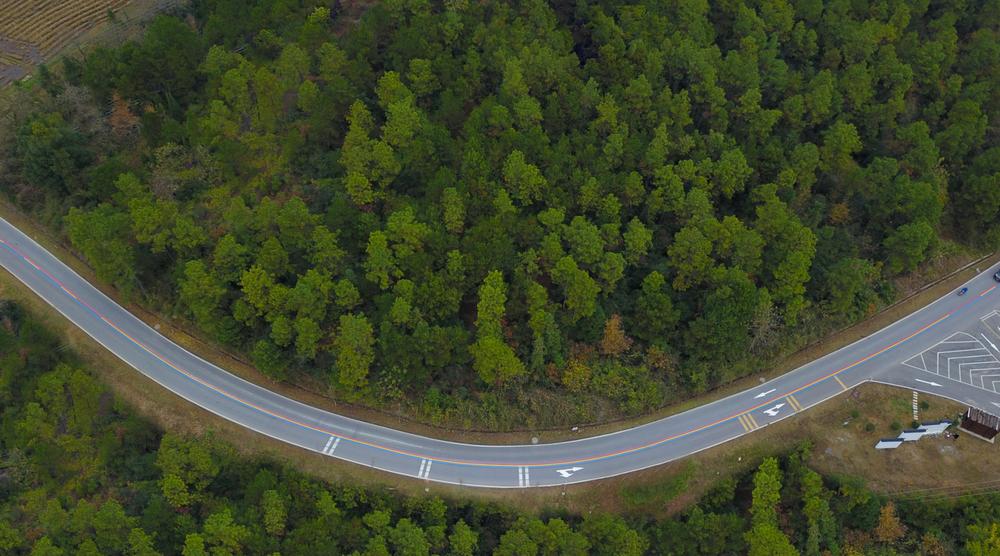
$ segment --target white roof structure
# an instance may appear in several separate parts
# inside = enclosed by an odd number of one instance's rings
[[[875,448],[879,450],[889,449],[893,449],[899,447],[904,441],[900,439],[896,438],[897,439],[882,439],[876,444]]]
[[[893,449],[905,442],[917,441],[924,436],[941,434],[951,425],[951,421],[940,421],[935,423],[921,424],[920,428],[912,430],[903,430],[898,437],[894,439],[884,439],[879,441],[876,445],[876,449]]]

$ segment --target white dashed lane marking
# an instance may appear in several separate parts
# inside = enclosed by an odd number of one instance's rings
[[[327,455],[332,455],[338,446],[341,439],[338,437],[332,437],[331,435],[321,452]]]
[[[419,467],[417,478],[424,479],[428,479],[433,462],[433,460],[422,459],[421,462],[420,469]]]

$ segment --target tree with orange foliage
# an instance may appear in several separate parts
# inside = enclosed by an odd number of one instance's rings
[[[897,515],[894,503],[890,501],[881,509],[878,523],[874,532],[878,540],[885,543],[893,543],[902,537],[905,533],[905,528]]]
[[[605,323],[604,333],[600,345],[600,350],[604,355],[615,356],[620,355],[628,350],[632,344],[632,339],[625,335],[621,322],[621,317],[617,314],[613,314]]]
[[[126,101],[116,92],[112,95],[111,107],[111,111],[108,117],[108,123],[114,136],[120,139],[128,137],[135,133],[139,128],[139,118],[134,114]]]

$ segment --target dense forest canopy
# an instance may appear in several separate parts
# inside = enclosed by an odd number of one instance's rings
[[[587,419],[611,403],[617,413],[637,413],[752,372],[787,347],[870,313],[894,297],[890,281],[958,242],[977,247],[1000,244],[1000,149],[996,144],[1000,104],[1000,2],[877,0],[725,0],[501,2],[394,0],[373,5],[356,25],[342,22],[337,3],[312,0],[196,0],[188,13],[155,19],[141,40],[65,61],[58,71],[42,71],[16,110],[5,152],[2,189],[64,232],[101,278],[162,311],[186,315],[215,340],[245,351],[262,371],[277,380],[306,373],[344,397],[387,406],[405,402],[431,420],[473,415],[482,426],[506,426],[504,406],[537,413],[553,407],[562,420]]]
[[[271,460],[242,458],[232,446],[213,436],[194,438],[160,431],[126,407],[49,332],[27,317],[19,306],[0,300],[0,554],[15,556],[129,556],[334,555],[381,556],[473,555],[520,556],[750,555],[898,554],[993,556],[1000,552],[1000,495],[993,493],[954,499],[940,498],[888,501],[866,489],[859,480],[821,476],[809,468],[809,447],[802,447],[781,458],[764,458],[756,472],[722,480],[695,506],[670,519],[653,520],[646,512],[624,517],[593,513],[584,517],[562,510],[543,510],[531,516],[491,502],[405,497],[385,488],[333,485],[313,479]],[[652,489],[651,503],[666,503]]]

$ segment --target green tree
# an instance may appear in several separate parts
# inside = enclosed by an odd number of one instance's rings
[[[507,288],[501,272],[495,270],[488,273],[479,290],[479,301],[477,307],[477,318],[476,322],[477,332],[480,336],[492,336],[499,337],[502,333],[502,322],[505,313],[506,295]]]
[[[374,346],[373,328],[364,315],[360,314],[349,314],[340,316],[338,331],[333,341],[336,358],[337,381],[339,385],[351,392],[356,392],[366,385],[369,368],[374,359]]]
[[[506,159],[503,166],[503,179],[511,194],[522,206],[527,206],[542,198],[548,187],[547,181],[536,166],[527,162],[524,153],[519,150],[514,150]]]
[[[394,279],[401,277],[402,273],[396,265],[394,253],[389,247],[387,232],[374,231],[370,234],[366,251],[367,256],[365,260],[366,278],[370,281],[377,284],[382,290],[387,289]]]
[[[886,270],[893,275],[903,271],[910,271],[916,268],[918,264],[925,260],[929,250],[935,242],[935,234],[933,228],[927,223],[922,221],[905,224],[896,229],[884,242],[884,246],[886,253]]]
[[[92,161],[93,155],[87,147],[87,137],[70,126],[59,112],[40,113],[28,121],[18,130],[16,141],[16,153],[23,167],[22,172],[29,183],[48,189],[57,194],[64,194],[71,191],[79,181],[79,173]]]
[[[495,385],[502,385],[517,377],[522,376],[525,372],[524,364],[519,360],[514,352],[500,337],[492,336],[482,336],[469,348],[474,360],[473,366],[479,376],[485,383]]]
[[[444,189],[442,196],[443,221],[447,230],[452,233],[459,233],[464,229],[465,211],[464,202],[457,189],[453,187],[449,187]]]
[[[752,494],[752,500],[750,511],[753,525],[777,525],[777,506],[780,500],[780,495],[782,476],[777,459],[770,457],[765,458],[754,475],[753,482],[754,486]]]
[[[267,339],[262,339],[255,343],[251,353],[251,357],[256,368],[269,377],[274,380],[284,380],[288,366],[288,359],[286,355],[274,341]],[[287,319],[279,319],[274,322],[281,323],[278,328],[278,333],[279,339],[282,335],[282,331],[286,334],[290,334],[290,330],[280,331],[280,327],[287,324]],[[272,337],[275,333],[274,323],[272,324]]]
[[[344,250],[340,247],[336,234],[323,225],[319,225],[312,229],[311,244],[309,251],[309,261],[317,271],[324,272],[334,276],[341,270],[340,266],[345,254]]]
[[[576,215],[564,230],[562,235],[570,246],[572,257],[581,264],[594,265],[600,261],[604,252],[604,245],[599,229],[584,217]]]
[[[636,323],[632,328],[636,336],[648,342],[665,341],[679,320],[679,312],[674,307],[670,296],[666,288],[666,281],[663,275],[656,271],[652,271],[643,280],[640,293],[636,301],[635,315]]]
[[[765,240],[764,267],[768,270],[765,283],[775,302],[784,306],[786,323],[793,324],[806,304],[804,297],[805,285],[810,277],[809,273],[816,248],[816,238],[813,232],[801,223],[795,215],[790,212],[785,204],[774,196],[770,196],[756,209],[757,219],[755,226]]]
[[[143,530],[139,528],[134,528],[129,532],[128,539],[128,546],[125,553],[129,556],[159,556],[159,552],[155,550],[152,537]]]
[[[830,312],[836,315],[849,315],[856,314],[858,298],[872,283],[879,276],[878,268],[868,260],[855,258],[840,259],[827,273],[825,289],[828,297],[828,307]]]
[[[586,537],[590,544],[592,554],[600,556],[638,556],[644,553],[648,547],[648,541],[636,531],[628,527],[622,519],[605,514],[597,514],[586,519],[579,529]]]
[[[571,318],[575,320],[593,315],[596,309],[596,299],[600,289],[599,287],[586,270],[579,268],[575,260],[569,256],[565,256],[557,262],[551,273],[553,280],[563,288],[566,308],[570,311]]]
[[[479,302],[477,308],[477,341],[469,348],[474,360],[473,365],[479,376],[486,383],[498,386],[524,374],[525,368],[514,352],[503,340],[502,320],[505,312],[506,296],[506,286],[501,272],[495,270],[488,273],[479,291]]]
[[[628,263],[632,265],[636,265],[644,259],[653,243],[653,232],[648,228],[637,218],[633,218],[627,226],[623,236],[625,247],[625,258]]]
[[[478,539],[479,535],[466,524],[464,520],[460,519],[452,525],[452,532],[448,537],[450,549],[450,554],[454,556],[471,556],[475,553],[478,546]]]
[[[10,522],[3,518],[0,518],[0,551],[12,553],[23,544],[23,539],[20,533]],[[463,531],[459,537],[461,546],[469,546],[467,542],[463,544],[461,538],[468,538],[468,534]],[[458,522],[456,524],[456,534],[460,530]],[[464,529],[468,529],[464,522],[460,522]],[[473,550],[476,542],[471,542]],[[456,551],[459,555],[464,553]],[[470,550],[467,554],[471,554]]]
[[[426,97],[437,91],[440,86],[438,79],[434,73],[432,64],[430,60],[419,58],[414,58],[409,61],[409,70],[407,74],[407,78],[414,93],[419,97]]]
[[[114,553],[124,551],[127,545],[129,531],[134,527],[137,519],[133,517],[127,516],[121,504],[116,499],[110,499],[102,504],[94,514],[91,522],[94,532],[94,540],[103,553]]]
[[[232,283],[237,281],[249,263],[249,250],[232,234],[226,234],[219,239],[214,249],[212,257],[213,270],[223,281]]]
[[[265,272],[275,278],[280,278],[291,270],[289,256],[284,247],[278,239],[274,237],[270,237],[264,241],[256,258],[256,264]]]
[[[190,533],[186,536],[182,552],[182,556],[208,556],[209,554],[205,547],[205,541],[203,536],[197,533]]]
[[[47,536],[43,536],[35,542],[30,553],[31,556],[62,556],[66,553],[62,549],[55,545],[51,539]]]
[[[789,539],[775,524],[767,523],[757,523],[746,533],[746,539],[749,546],[748,555],[755,556],[797,556],[799,553],[792,544]]]
[[[425,556],[430,554],[430,545],[427,540],[424,530],[407,518],[404,518],[399,520],[395,526],[389,532],[388,537],[390,542],[394,549],[394,553],[403,556]]]
[[[294,320],[295,338],[295,345],[297,354],[306,359],[311,359],[315,358],[319,343],[323,335],[322,329],[312,318],[304,316],[299,316]]]
[[[713,264],[711,242],[698,228],[691,226],[686,226],[675,234],[674,240],[668,249],[671,266],[675,272],[675,277],[673,281],[673,288],[678,291],[685,291],[702,283],[708,278],[708,273]]]
[[[287,514],[287,509],[284,501],[280,495],[276,490],[270,489],[263,493],[261,501],[261,507],[263,515],[264,529],[269,535],[276,536],[283,536],[286,530]]]
[[[204,491],[220,471],[219,465],[209,448],[199,439],[185,439],[172,434],[165,434],[161,440],[155,463],[165,477],[161,482],[165,497],[169,498],[179,490],[177,483],[178,478],[186,487],[191,500],[199,500]],[[181,502],[180,498],[174,501]]]
[[[972,556],[994,556],[1000,553],[1000,524],[996,523],[990,523],[979,525],[976,524],[968,526],[968,533],[965,548],[968,553]]]
[[[67,233],[74,247],[87,258],[99,278],[113,284],[127,293],[132,291],[136,284],[136,257],[133,246],[126,240],[131,234],[127,215],[118,211],[108,204],[102,204],[92,210],[86,211],[72,207],[66,217]]]
[[[229,508],[225,508],[208,516],[203,525],[202,537],[211,554],[216,555],[229,555],[241,553],[244,543],[250,538],[250,532],[246,527],[235,522]],[[185,553],[188,547],[185,546]]]
[[[210,274],[202,260],[188,261],[184,266],[184,275],[180,282],[179,295],[181,300],[189,309],[194,316],[197,324],[205,330],[215,332],[219,323],[220,309],[223,300],[227,294],[227,290],[214,276]]]
[[[711,292],[706,297],[701,315],[690,324],[688,343],[691,352],[714,361],[728,361],[737,360],[749,348],[751,327],[758,305],[759,295],[755,286],[745,274],[737,268],[727,271],[721,271]]]
[[[946,127],[934,137],[936,144],[948,161],[959,161],[966,157],[977,145],[981,144],[986,132],[988,119],[977,102],[967,99],[956,101],[948,113]]]

